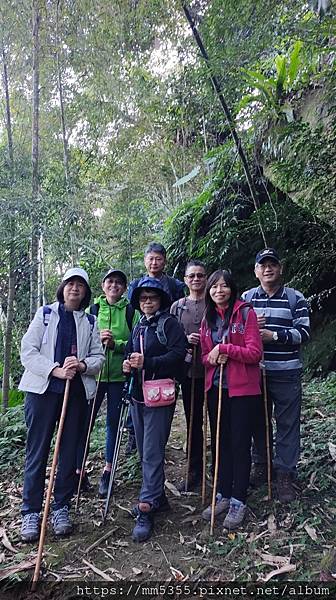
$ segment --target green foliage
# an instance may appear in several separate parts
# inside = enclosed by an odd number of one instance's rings
[[[12,407],[16,407],[22,405],[24,398],[24,393],[16,389],[11,389],[9,392],[9,406]],[[0,390],[0,406],[2,402],[2,393]]]
[[[0,471],[7,471],[19,461],[23,460],[26,435],[26,429],[23,410],[23,404],[14,407],[10,407],[6,413],[0,415]]]

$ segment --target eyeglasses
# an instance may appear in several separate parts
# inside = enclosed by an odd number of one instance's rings
[[[159,296],[155,294],[156,295],[141,295],[139,298],[139,302],[142,303],[148,301],[146,300],[153,301],[157,301],[161,298]]]
[[[187,278],[191,280],[198,278],[196,279],[202,279],[206,278],[206,274],[204,273],[193,273],[186,275],[186,279]]]

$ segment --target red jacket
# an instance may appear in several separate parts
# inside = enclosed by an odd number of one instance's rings
[[[228,337],[228,343],[219,343],[220,353],[227,354],[229,358],[226,364],[226,377],[229,397],[242,396],[257,395],[261,393],[260,382],[260,372],[259,363],[262,357],[262,343],[257,321],[256,314],[249,303],[236,300],[230,321]],[[206,369],[205,384],[207,392],[213,384],[213,378],[217,367],[210,364],[207,359],[209,353],[215,345],[212,340],[211,331],[203,318],[201,326],[201,337],[202,361]],[[244,306],[251,308],[247,312],[241,310]]]

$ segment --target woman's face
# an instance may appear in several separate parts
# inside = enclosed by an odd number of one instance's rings
[[[121,278],[116,275],[112,275],[106,278],[102,284],[102,288],[109,304],[112,304],[118,301],[122,296],[126,289],[124,282]]]
[[[225,282],[222,276],[217,282],[212,285],[209,291],[211,297],[215,304],[219,306],[224,308],[228,305],[231,295],[231,289]]]
[[[154,290],[148,289],[144,289],[140,294],[139,298],[140,310],[147,316],[153,315],[159,310],[161,302],[160,296]]]
[[[67,310],[78,310],[86,294],[87,288],[86,284],[82,278],[78,277],[74,277],[67,282],[63,289],[64,304]]]

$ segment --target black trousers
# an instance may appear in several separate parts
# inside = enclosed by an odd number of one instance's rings
[[[204,394],[204,378],[196,379],[195,380],[194,408],[194,412],[192,428],[190,466],[190,474],[197,478],[202,478],[203,458],[203,416]],[[191,378],[187,377],[181,385],[182,395],[187,428],[187,454],[188,452],[188,448],[190,424],[191,404]]]
[[[220,429],[219,466],[217,486],[217,491],[227,498],[233,497],[245,504],[249,482],[251,463],[251,443],[253,419],[259,396],[248,396],[228,397],[228,391],[223,388],[222,399]],[[216,439],[219,390],[214,385],[208,392],[208,404],[211,438],[212,460],[214,469],[216,454]]]
[[[27,427],[26,458],[24,476],[22,514],[35,512],[39,513],[42,507],[45,485],[46,470],[51,443],[54,431],[61,414],[63,399],[63,395],[50,392],[41,395],[27,392],[25,402],[25,418]],[[82,385],[75,390],[70,389],[70,393],[63,431],[61,439],[58,464],[54,490],[54,511],[70,503],[74,488],[77,446],[85,423],[87,401],[85,397],[84,387]]]

